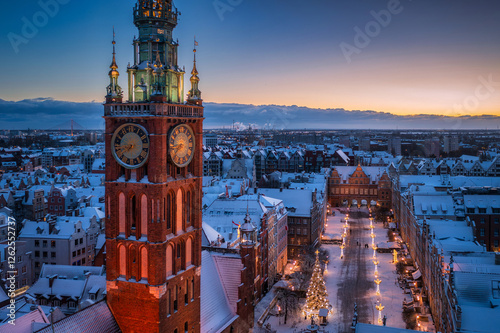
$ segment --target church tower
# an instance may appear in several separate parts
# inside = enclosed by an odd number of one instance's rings
[[[139,0],[134,9],[134,22],[138,29],[138,37],[133,39],[134,53],[134,64],[128,66],[128,101],[124,102],[123,92],[118,84],[119,73],[113,44],[113,58],[104,109],[106,152],[106,210],[107,296],[108,304],[122,332],[200,332],[201,206],[203,165],[202,158],[203,109],[200,92],[198,103],[184,103],[184,70],[177,66],[177,43],[171,35],[177,23],[178,12],[171,0]]]

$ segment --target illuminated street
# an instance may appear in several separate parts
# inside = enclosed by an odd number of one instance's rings
[[[350,332],[354,311],[354,304],[357,303],[358,315],[358,322],[378,324],[378,312],[375,307],[379,300],[384,308],[381,316],[387,316],[387,326],[402,328],[406,328],[402,315],[401,305],[405,296],[399,286],[395,285],[396,276],[392,253],[377,253],[378,266],[377,271],[380,281],[380,296],[376,296],[375,269],[373,257],[372,241],[368,209],[351,209],[348,221],[349,229],[346,235],[344,254],[344,258],[340,260],[341,250],[339,245],[322,245],[330,252],[330,261],[325,277],[331,303],[334,308],[334,315],[330,320],[332,328],[337,332]],[[345,215],[341,214],[336,210],[336,215],[328,217],[328,224],[325,235],[341,235],[344,230]],[[387,229],[384,229],[381,223],[374,223],[375,244],[387,241]]]

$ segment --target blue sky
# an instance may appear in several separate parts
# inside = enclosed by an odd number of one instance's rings
[[[213,0],[179,0],[175,3],[182,13],[174,34],[180,41],[180,65],[191,68],[193,35],[200,43],[198,57],[203,97],[207,102],[265,105],[296,105],[314,108],[342,108],[348,110],[372,110],[403,115],[424,113],[455,116],[488,114],[499,115],[500,95],[500,44],[497,36],[500,31],[500,2],[493,0],[402,0],[398,2],[375,0],[288,0],[242,0],[236,5],[228,5],[228,0],[218,0],[230,9],[222,13],[216,9]],[[31,21],[42,9],[38,0],[25,0],[21,6],[18,2],[3,3],[2,11],[0,67],[3,76],[0,82],[0,98],[8,102],[41,97],[73,102],[102,101],[108,81],[107,74],[111,58],[112,26],[116,28],[118,61],[122,87],[126,86],[126,64],[132,60],[131,40],[137,32],[132,20],[133,0],[84,1],[64,0],[54,17],[50,17],[25,44],[19,44],[17,54],[9,38],[16,34],[22,37],[23,17]],[[341,44],[355,46],[356,28],[364,32],[375,19],[373,13],[387,12],[392,5],[398,13],[390,14],[390,24],[381,25],[367,45],[360,48],[347,59],[343,53]],[[482,79],[496,83],[491,90],[485,90],[480,100],[472,100],[482,83]]]

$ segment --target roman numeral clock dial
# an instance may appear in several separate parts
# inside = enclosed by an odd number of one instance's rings
[[[116,161],[121,165],[129,169],[137,169],[145,164],[149,156],[149,144],[150,146],[149,136],[145,128],[136,124],[131,123],[120,126],[115,132],[112,138],[112,145],[111,150]]]
[[[185,167],[190,164],[194,156],[195,144],[195,139],[194,134],[192,129],[187,125],[182,124],[175,127],[171,132],[169,139],[168,145],[169,151],[169,155],[172,161],[176,166],[181,167]]]

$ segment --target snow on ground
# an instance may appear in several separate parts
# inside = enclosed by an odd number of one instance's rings
[[[350,246],[350,256],[346,256],[342,260],[340,246],[325,244],[321,246],[329,252],[329,263],[326,268],[324,275],[330,302],[333,306],[333,314],[328,317],[329,324],[324,328],[325,332],[335,333],[343,331],[350,323],[354,310],[351,305],[347,308],[339,295],[339,286],[346,286],[346,280],[352,275],[352,271],[366,270],[366,277],[359,283],[372,283],[364,289],[368,290],[360,296],[353,290],[348,290],[347,293],[357,294],[360,302],[366,303],[364,307],[364,319],[360,314],[360,322],[373,323],[377,324],[378,312],[374,306],[380,302],[385,307],[381,314],[387,316],[387,326],[406,329],[406,325],[402,317],[402,304],[405,297],[408,301],[412,296],[404,294],[402,290],[397,284],[397,275],[392,253],[377,253],[379,279],[383,281],[380,285],[381,296],[376,296],[375,271],[375,266],[373,262],[373,251],[371,247],[370,222],[368,218],[351,219],[349,225],[356,223],[358,229],[355,233],[347,232],[346,245]],[[271,316],[265,321],[263,326],[270,324],[271,328],[279,333],[286,332],[299,332],[304,329],[310,324],[310,320],[305,320],[299,313],[295,318],[289,317],[287,325],[283,325],[283,318]],[[342,234],[345,216],[336,210],[336,215],[328,217],[325,234]],[[388,241],[387,232],[382,223],[374,223],[375,245]],[[347,276],[344,260],[350,260],[347,271],[351,271]],[[362,256],[352,254],[362,252]],[[370,245],[368,249],[364,249],[366,244]],[[361,245],[356,250],[357,242]],[[367,213],[367,208],[362,212]]]
[[[382,282],[380,285],[381,296],[376,296],[375,271],[375,266],[373,262],[373,250],[371,246],[370,227],[369,229],[370,222],[368,218],[360,218],[358,223],[362,223],[365,229],[362,235],[359,239],[350,239],[351,242],[359,242],[362,250],[367,252],[365,264],[368,276],[373,280],[373,287],[367,296],[371,299],[372,309],[371,323],[377,323],[378,315],[378,311],[374,308],[379,300],[385,308],[381,314],[387,316],[387,326],[399,328],[407,328],[402,316],[402,304],[405,297],[409,300],[411,296],[403,294],[402,290],[396,283],[397,277],[395,264],[392,263],[393,257],[391,253],[377,253],[377,259],[379,262],[378,269],[379,277]],[[341,251],[339,245],[323,245],[330,253],[330,262],[325,278],[329,294],[331,304],[336,304],[339,279],[340,278],[338,269],[342,264],[340,258]],[[336,216],[329,216],[326,229],[326,233],[342,233],[345,215],[336,210]],[[374,232],[376,236],[375,240],[375,244],[388,241],[387,234],[387,229],[384,229],[382,223],[372,223],[375,227]],[[339,311],[335,311],[332,318],[329,319],[330,322],[337,323],[342,321]],[[364,248],[365,243],[369,245],[369,249]],[[351,234],[348,231],[347,235],[348,241]]]

